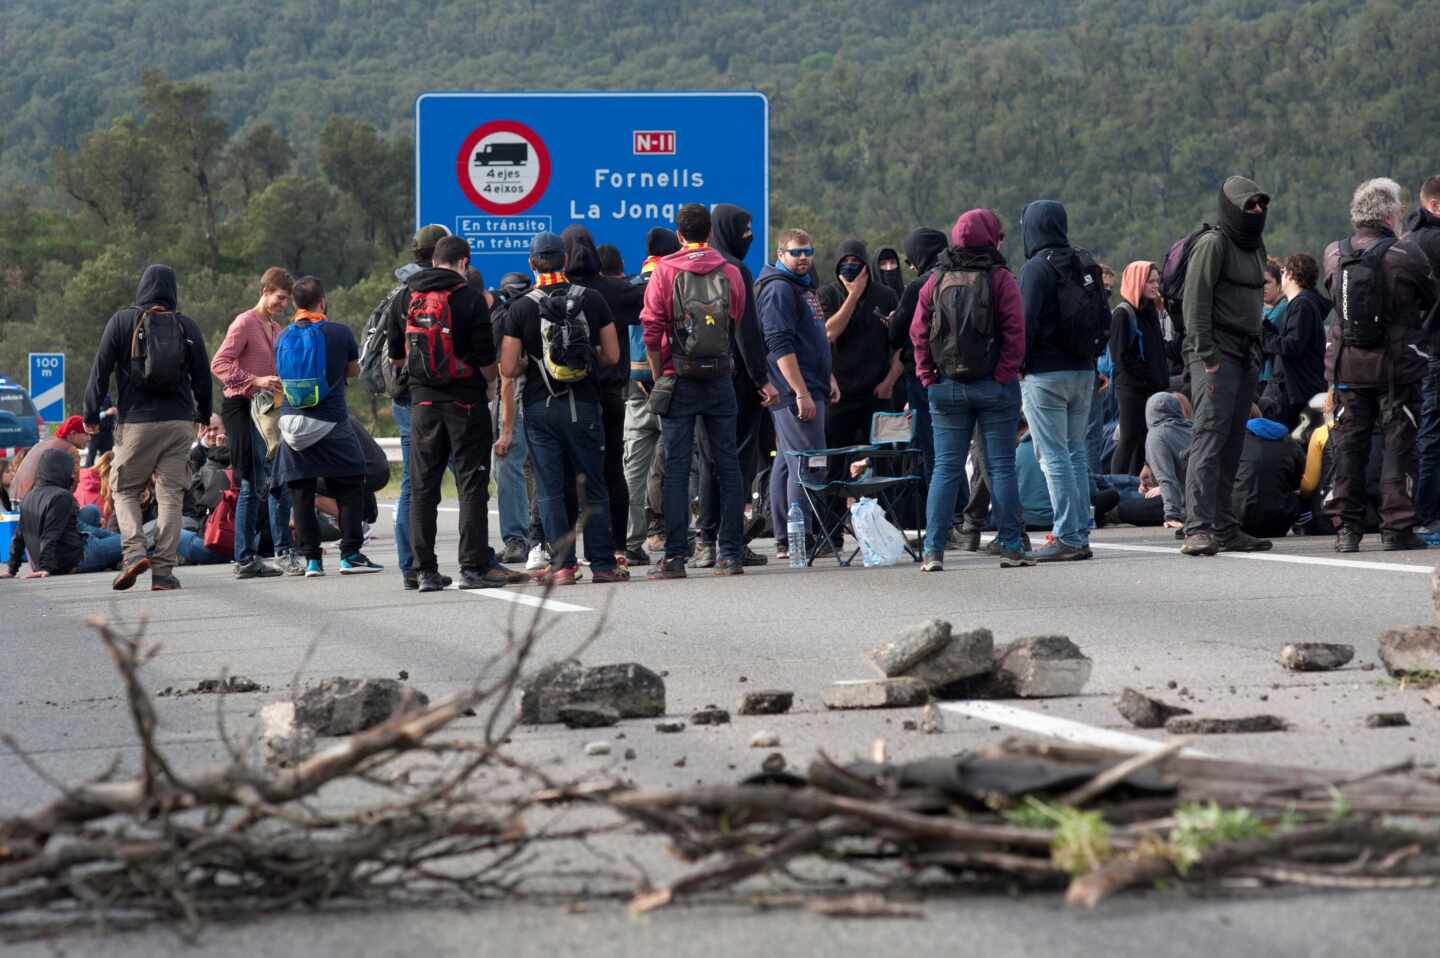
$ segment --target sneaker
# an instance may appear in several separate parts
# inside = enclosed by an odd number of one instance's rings
[[[657,562],[646,577],[651,580],[687,578],[685,560],[681,557],[667,557]]]
[[[992,538],[986,546],[985,551],[988,555],[998,557],[1001,555],[1003,547],[998,536]],[[1021,539],[1021,547],[1027,553],[1033,551],[1031,540],[1027,532],[1022,534]]]
[[[490,576],[475,569],[461,568],[458,588],[463,590],[478,589],[501,588],[508,584],[503,578],[496,576]]]
[[[544,548],[541,544],[537,543],[530,549],[526,563],[526,570],[532,572],[544,570],[549,565],[549,558]]]
[[[624,556],[629,566],[648,566],[651,561],[650,557],[646,551],[640,547],[630,547],[625,550]]]
[[[307,561],[305,573],[305,577],[322,577],[326,575],[323,565],[323,560],[319,559],[311,559]]]
[[[556,570],[544,569],[531,576],[531,581],[537,584],[553,586],[564,586],[575,585],[577,580],[576,568],[569,567]]]
[[[618,568],[607,570],[592,570],[592,582],[596,584],[611,584],[627,582],[630,580],[630,574],[624,568]]]
[[[1233,535],[1219,541],[1219,551],[1224,552],[1261,552],[1273,550],[1273,543],[1270,539],[1259,538],[1237,530]]]
[[[1087,546],[1074,547],[1049,534],[1044,545],[1039,549],[1028,554],[1036,563],[1043,563],[1067,561],[1077,561],[1090,558],[1092,554]]]
[[[943,557],[935,554],[927,554],[924,558],[921,568],[921,572],[938,572],[943,571]]]
[[[1018,544],[1007,548],[1003,547],[999,550],[1000,566],[1004,568],[1031,567],[1036,565],[1037,559],[1028,554],[1022,545]]]
[[[424,593],[441,591],[449,587],[452,581],[450,577],[441,575],[437,572],[419,572],[417,578],[417,587],[419,592]]]
[[[370,560],[362,553],[357,552],[347,557],[342,557],[339,570],[340,575],[347,575],[373,573],[382,571],[384,567]]]
[[[524,540],[516,538],[506,539],[504,551],[497,557],[501,563],[518,563],[527,560],[527,548]]]
[[[501,565],[497,564],[492,566],[484,572],[484,576],[488,581],[500,585],[524,584],[529,581],[531,577],[525,573],[509,569]]]
[[[741,564],[746,567],[753,567],[764,566],[768,564],[768,557],[758,554],[749,547],[745,546],[742,551]]]
[[[960,540],[959,547],[968,552],[974,553],[979,551],[980,547],[981,530],[977,527],[971,526],[969,527],[963,527],[960,531]]]
[[[243,564],[236,564],[235,579],[247,579],[267,577],[278,577],[284,574],[281,569],[264,561],[257,556]]]
[[[292,550],[284,553],[277,557],[275,564],[285,576],[303,576],[305,572],[305,564]]]
[[[1428,548],[1428,543],[1409,529],[1397,532],[1381,531],[1382,547],[1383,551],[1397,551],[1420,550]]]
[[[732,576],[744,574],[744,564],[743,559],[739,561],[730,559],[719,559],[714,567],[714,575],[719,576]]]
[[[121,570],[112,581],[112,589],[116,591],[125,591],[132,587],[138,576],[150,568],[150,562],[148,557],[142,557],[122,566]]]
[[[172,574],[152,573],[151,591],[172,591],[181,589],[181,582]]]
[[[956,550],[963,549],[968,541],[968,536],[961,526],[952,526],[947,540],[946,547],[947,550]]]
[[[1360,531],[1348,528],[1342,528],[1337,533],[1334,549],[1338,553],[1356,553],[1360,551],[1360,545],[1363,535]]]
[[[690,562],[691,566],[698,568],[712,568],[716,565],[717,553],[716,545],[712,543],[699,542],[696,547],[694,559]]]
[[[788,543],[776,542],[776,558],[779,560],[787,560],[789,557]]]
[[[1191,556],[1214,556],[1221,550],[1219,544],[1210,533],[1202,531],[1185,536],[1183,545],[1180,550],[1181,554]]]

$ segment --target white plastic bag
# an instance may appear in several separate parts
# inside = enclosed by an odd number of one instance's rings
[[[852,526],[860,544],[864,566],[869,567],[894,565],[899,563],[906,552],[903,534],[887,520],[883,511],[875,499],[866,497],[858,500],[851,508]]]

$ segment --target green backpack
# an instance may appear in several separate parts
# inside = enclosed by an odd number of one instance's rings
[[[730,374],[733,369],[730,335],[731,317],[730,284],[724,269],[718,268],[706,273],[676,272],[672,298],[673,327],[672,360],[677,375],[684,378],[711,379]]]

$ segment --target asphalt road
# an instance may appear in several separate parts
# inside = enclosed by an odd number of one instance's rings
[[[1387,626],[1433,620],[1426,555],[1371,551],[1337,560],[1325,539],[1286,540],[1268,557],[1181,558],[1168,531],[1120,529],[1095,533],[1095,561],[1004,571],[989,559],[950,552],[945,573],[923,576],[914,565],[883,569],[766,567],[740,577],[578,586],[557,592],[542,655],[562,656],[605,618],[587,663],[638,661],[667,674],[668,711],[679,718],[708,703],[732,708],[743,691],[772,687],[797,691],[793,713],[661,736],[647,720],[595,733],[550,726],[520,730],[512,746],[519,756],[576,771],[614,771],[647,786],[731,782],[756,769],[765,752],[747,747],[755,730],[773,731],[791,764],[802,765],[820,749],[841,760],[869,754],[878,737],[899,760],[973,749],[1025,730],[1092,737],[1105,731],[1162,740],[1165,733],[1131,730],[1110,702],[1126,685],[1149,691],[1206,715],[1278,714],[1293,725],[1287,733],[1207,737],[1198,746],[1219,757],[1361,771],[1409,757],[1436,762],[1440,713],[1376,669],[1376,635]],[[147,635],[165,646],[147,674],[151,689],[187,688],[227,667],[275,690],[226,700],[227,721],[239,728],[283,693],[313,642],[306,676],[399,674],[434,697],[466,685],[509,628],[533,612],[538,589],[420,595],[401,590],[392,541],[383,537],[366,552],[392,568],[375,576],[235,582],[227,567],[181,568],[178,594],[110,593],[108,575],[0,582],[0,639],[7,654],[0,676],[0,721],[57,779],[74,781],[102,770],[116,753],[131,767],[136,759],[120,688],[103,649],[83,623],[93,613],[129,623],[148,617]],[[921,953],[1045,954],[1434,955],[1437,893],[1193,898],[1174,891],[1118,899],[1092,915],[1069,912],[1055,898],[964,897],[927,902],[925,921],[839,921],[802,914],[713,907],[669,909],[636,921],[610,903],[573,915],[553,906],[517,905],[463,911],[293,915],[205,932],[206,952],[235,955],[472,953],[539,954],[869,954],[881,949]],[[929,616],[944,616],[958,628],[989,627],[999,641],[1039,633],[1068,634],[1095,662],[1084,696],[1007,704],[1003,714],[976,718],[950,711],[943,735],[923,736],[900,728],[917,710],[826,712],[819,695],[826,682],[869,675],[863,652],[901,627]],[[183,765],[219,757],[213,696],[158,698],[162,740]],[[1301,639],[1355,643],[1357,660],[1340,672],[1295,675],[1273,661],[1282,644]],[[0,756],[0,815],[44,801],[50,789],[12,756]],[[190,953],[169,931],[107,936],[107,955]],[[58,942],[13,946],[6,954],[92,953],[99,940],[74,934]],[[1366,729],[1366,713],[1405,710],[1410,728]],[[663,875],[678,874],[655,843],[632,851]],[[585,758],[584,743],[627,735],[608,758]],[[440,554],[454,555],[454,513],[444,513]]]

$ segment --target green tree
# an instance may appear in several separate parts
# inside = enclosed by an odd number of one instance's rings
[[[393,142],[385,140],[372,125],[346,117],[333,116],[321,132],[318,160],[327,179],[337,188],[350,194],[358,203],[363,215],[363,234],[367,242],[383,241],[391,253],[398,252],[407,234],[405,227],[409,210],[414,206],[411,170],[414,143],[406,137]]]
[[[86,135],[74,153],[58,149],[51,159],[51,177],[56,186],[95,217],[106,232],[129,229],[138,234],[146,234],[160,218],[162,210],[162,184],[153,144],[135,119],[127,115],[117,118],[109,128]]]
[[[143,105],[149,114],[146,123],[146,132],[158,147],[156,158],[172,163],[202,212],[205,241],[208,245],[210,269],[220,271],[219,215],[216,191],[212,178],[220,162],[226,139],[226,123],[212,112],[210,87],[196,83],[171,83],[154,70],[146,69],[141,75]]]
[[[254,125],[227,149],[225,171],[226,177],[238,184],[241,192],[241,207],[248,206],[253,196],[279,177],[290,171],[295,159],[295,153],[290,144],[269,122]]]

